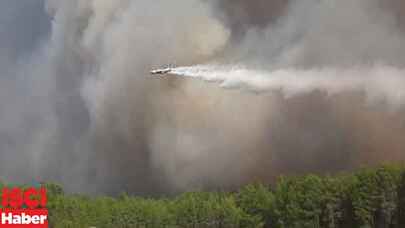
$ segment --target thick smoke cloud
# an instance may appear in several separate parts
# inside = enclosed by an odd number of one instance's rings
[[[258,176],[265,179],[271,178],[273,173],[289,173],[315,171],[333,171],[353,168],[366,164],[377,164],[384,161],[403,160],[402,152],[404,145],[399,138],[404,129],[402,124],[393,127],[396,123],[403,123],[400,119],[403,114],[403,54],[404,37],[401,19],[403,9],[394,7],[400,2],[366,1],[310,1],[295,1],[288,5],[286,14],[264,28],[253,26],[248,29],[241,42],[233,44],[225,57],[208,65],[195,66],[177,69],[179,74],[221,83],[224,88],[239,88],[256,91],[274,91],[271,95],[273,103],[267,107],[272,115],[268,115],[266,133],[254,136],[267,138],[256,145],[265,150],[256,150],[258,161],[252,171],[263,170]],[[230,66],[215,66],[222,62]],[[259,123],[266,124],[265,119]]]
[[[273,1],[183,0],[174,1],[120,0],[49,0],[39,1],[3,1],[0,8],[1,23],[0,49],[0,66],[7,66],[1,70],[0,107],[0,171],[6,180],[27,182],[32,180],[59,181],[70,191],[113,193],[127,191],[136,194],[163,193],[201,188],[229,188],[255,180],[273,181],[279,174],[315,171],[333,172],[386,161],[404,159],[403,150],[405,146],[401,136],[405,133],[402,102],[396,102],[393,106],[389,97],[383,96],[370,102],[366,91],[361,88],[344,89],[332,94],[321,88],[310,89],[292,96],[286,96],[282,90],[259,95],[237,90],[228,91],[215,86],[195,81],[170,77],[159,80],[148,77],[149,69],[174,61],[179,65],[190,65],[208,62],[246,65],[262,70],[296,69],[295,77],[299,78],[301,70],[319,72],[321,78],[325,68],[332,69],[339,82],[339,73],[357,66],[366,68],[360,76],[366,78],[374,74],[374,63],[399,71],[403,68],[404,38],[401,6],[380,1],[319,0]],[[10,9],[18,13],[5,14]]]
[[[271,23],[273,23],[284,14],[287,6],[290,1],[288,0],[273,0],[269,1],[265,0],[254,0],[250,1],[240,0],[217,0],[216,3],[219,10],[218,14],[232,30],[234,36],[238,37],[245,34],[244,33],[248,30],[253,27],[257,27],[261,28],[265,27]]]
[[[11,174],[9,169],[5,169],[5,178],[13,180],[28,181],[33,179],[52,180],[64,183],[69,190],[106,192],[125,191],[136,193],[158,192],[160,184],[165,191],[170,188],[159,169],[153,166],[152,158],[167,151],[153,151],[150,142],[156,120],[165,116],[158,104],[165,101],[168,92],[174,89],[171,84],[150,79],[146,77],[150,68],[175,60],[179,63],[188,64],[206,59],[215,54],[227,41],[230,32],[214,17],[208,4],[197,1],[180,1],[174,5],[165,1],[150,3],[146,1],[64,1],[50,0],[45,2],[46,14],[53,20],[50,35],[29,55],[23,57],[21,61],[7,77],[17,77],[16,82],[22,89],[15,94],[5,93],[9,98],[3,106],[9,108],[2,114],[14,120],[5,119],[2,128],[6,135],[5,140],[16,140],[3,150],[4,156],[10,156],[17,161],[26,161],[30,165],[8,162],[18,170]]]
[[[30,162],[31,154],[24,147],[33,130],[39,122],[38,109],[29,109],[25,110],[24,107],[29,107],[30,99],[27,95],[31,89],[30,87],[35,85],[25,81],[24,76],[16,72],[16,69],[25,64],[26,59],[34,52],[41,43],[41,40],[49,34],[50,24],[49,17],[44,12],[44,4],[40,1],[31,1],[25,0],[19,1],[5,0],[0,2],[0,106],[0,159],[1,163],[0,168],[2,178],[11,178],[21,180],[25,174],[21,167],[24,167],[32,171],[32,162]],[[41,106],[43,102],[37,102],[37,107]]]

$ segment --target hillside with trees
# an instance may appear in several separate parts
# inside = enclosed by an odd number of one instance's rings
[[[144,198],[123,194],[116,198],[99,196],[95,197],[80,195],[65,194],[60,186],[53,184],[47,184],[48,194],[48,205],[51,227],[70,227],[74,228],[87,227],[112,227],[116,228],[125,227],[191,227],[195,228],[206,227],[241,227],[310,228],[314,227],[337,228],[359,227],[396,228],[405,227],[405,168],[398,166],[386,166],[378,168],[360,170],[353,173],[344,173],[332,176],[325,176],[311,175],[292,177],[281,177],[274,186],[268,186],[261,184],[253,184],[246,186],[235,192],[190,192],[167,198]]]

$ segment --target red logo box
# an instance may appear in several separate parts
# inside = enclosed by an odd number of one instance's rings
[[[46,208],[47,199],[46,190],[44,187],[38,188],[40,189],[32,188],[24,189],[16,187],[11,189],[9,188],[3,188],[2,193],[2,209],[0,209],[0,228],[12,227],[31,228],[48,228],[48,211]]]

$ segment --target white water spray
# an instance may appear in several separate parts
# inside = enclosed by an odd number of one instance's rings
[[[271,71],[252,69],[243,66],[209,65],[195,65],[197,66],[179,67],[172,70],[173,74],[183,77],[188,77],[200,79],[209,82],[219,83],[221,87],[228,89],[239,89],[262,93],[276,90],[280,90],[288,96],[319,90],[332,94],[343,92],[359,90],[365,91],[370,98],[381,97],[387,98],[391,103],[403,103],[405,96],[405,69],[401,69],[389,66],[381,66],[377,65],[373,66],[355,67],[345,69],[337,68],[303,69],[297,69],[293,68],[285,69],[280,69]]]

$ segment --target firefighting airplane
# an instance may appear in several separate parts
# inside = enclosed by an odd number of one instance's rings
[[[162,75],[169,74],[175,67],[176,66],[172,64],[170,65],[169,65],[166,67],[153,70],[150,71],[150,74],[155,75]]]

